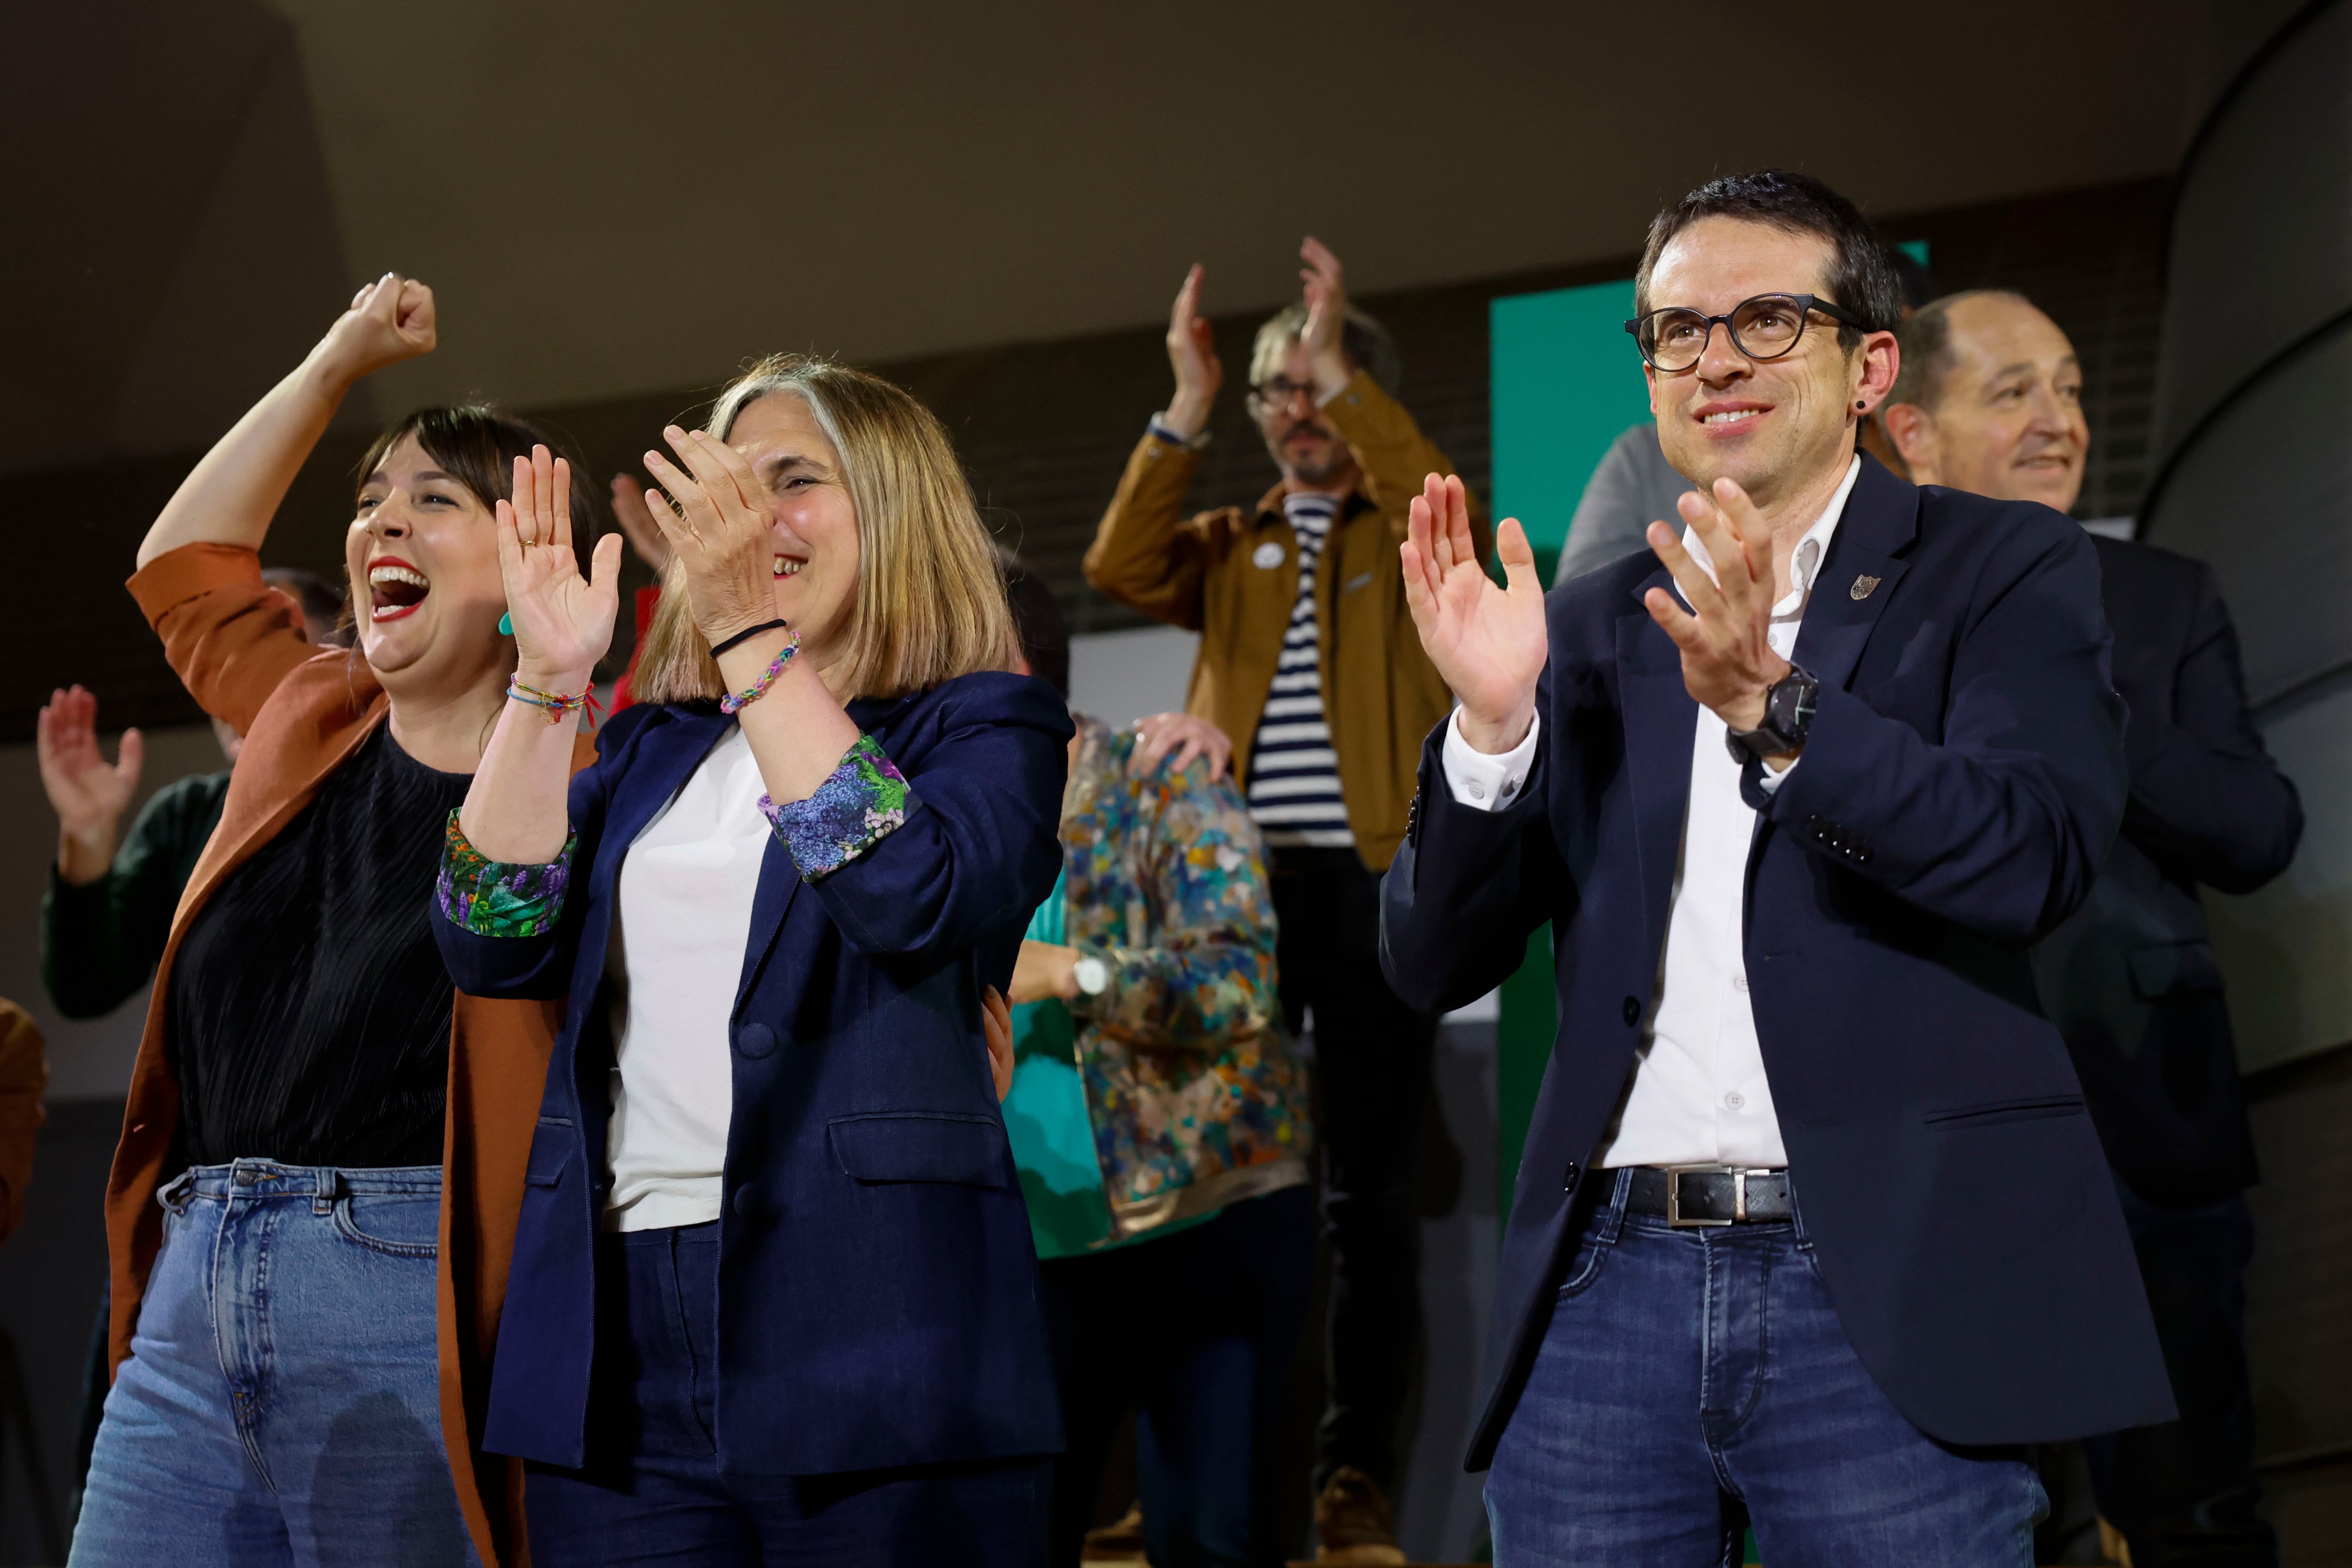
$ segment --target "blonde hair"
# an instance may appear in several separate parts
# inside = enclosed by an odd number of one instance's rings
[[[946,432],[934,415],[908,393],[877,376],[821,358],[779,353],[751,367],[722,393],[705,428],[723,441],[744,409],[764,396],[800,396],[838,454],[856,520],[860,556],[846,653],[836,689],[841,697],[896,697],[976,670],[1013,670],[1021,656],[1001,564]],[[682,569],[673,559],[631,684],[635,700],[650,703],[716,700],[727,689],[709,644],[693,624]]]

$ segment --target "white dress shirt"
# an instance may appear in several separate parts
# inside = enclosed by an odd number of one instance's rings
[[[766,787],[746,736],[738,726],[711,751],[661,814],[628,848],[619,873],[617,909],[607,960],[615,1063],[606,1156],[614,1180],[604,1218],[605,1228],[625,1231],[702,1224],[719,1217],[724,1155],[731,1119],[732,1073],[730,1031],[762,860],[773,831],[757,805]]]
[[[1757,817],[1739,792],[1740,766],[1728,755],[1725,721],[1704,706],[1696,711],[1688,800],[1665,945],[1630,1089],[1592,1163],[1596,1167],[1716,1163],[1749,1168],[1778,1168],[1787,1162],[1759,1047],[1745,972],[1741,919],[1747,861]],[[1461,804],[1489,812],[1516,799],[1533,765],[1540,723],[1508,754],[1480,754],[1462,737],[1458,708],[1442,746],[1442,763],[1451,795]],[[1769,641],[1783,658],[1791,656],[1811,590],[1860,470],[1857,458],[1822,514],[1800,540],[1791,562],[1791,592],[1773,605]],[[1712,563],[1699,540],[1686,528],[1683,544],[1712,578]],[[1762,783],[1770,792],[1787,776],[1767,769]]]

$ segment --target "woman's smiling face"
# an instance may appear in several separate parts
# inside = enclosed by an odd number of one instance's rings
[[[503,658],[503,640],[496,628],[505,607],[493,513],[488,505],[456,477],[442,470],[412,434],[395,445],[362,484],[346,548],[359,647],[373,670],[390,685],[429,688],[446,679],[470,685],[482,667]]]
[[[822,668],[841,653],[855,615],[861,552],[856,513],[839,455],[802,395],[774,392],[748,404],[737,415],[725,439],[753,468],[767,496],[776,613],[791,624],[815,667]]]

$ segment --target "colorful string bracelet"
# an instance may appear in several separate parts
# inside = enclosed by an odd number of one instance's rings
[[[799,650],[798,635],[787,629],[787,643],[765,670],[751,686],[741,691],[722,696],[719,706],[722,713],[731,716],[766,693]]]
[[[595,710],[601,707],[594,698],[593,686],[574,697],[544,691],[511,678],[507,695],[511,699],[541,709],[551,725],[560,722],[566,715]]]

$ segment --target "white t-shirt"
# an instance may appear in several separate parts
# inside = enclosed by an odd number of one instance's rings
[[[604,1217],[606,1228],[625,1231],[698,1225],[718,1218],[733,1089],[730,1024],[740,977],[761,863],[773,831],[756,804],[767,789],[747,739],[739,726],[711,751],[663,812],[627,850],[620,871],[617,906],[607,961],[615,1060],[607,1156],[614,1182]]]

